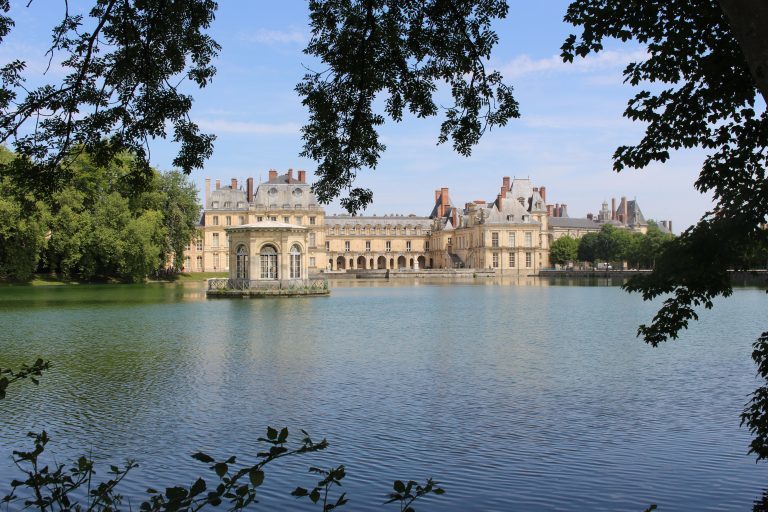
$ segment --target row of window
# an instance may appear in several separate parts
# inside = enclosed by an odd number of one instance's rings
[[[293,224],[299,225],[303,224],[303,216],[295,216],[293,219]],[[216,226],[220,225],[220,219],[218,215],[214,215],[212,218],[212,225]],[[225,226],[232,226],[232,216],[225,216]],[[243,225],[247,222],[245,216],[239,216],[238,219],[239,225]],[[316,225],[316,216],[309,216],[309,225]],[[282,219],[284,223],[291,223],[291,216],[283,216]],[[278,217],[276,216],[268,216],[266,220],[277,221]],[[262,222],[266,218],[263,216],[257,216],[257,222]]]
[[[370,253],[371,249],[371,241],[366,239],[365,244],[365,251]],[[385,243],[385,252],[391,252],[391,241],[387,240]],[[406,252],[412,252],[412,243],[409,239],[406,243]],[[350,252],[350,241],[345,241],[345,252]],[[330,242],[326,241],[326,251],[330,251]],[[429,242],[425,240],[425,250],[429,250]]]
[[[508,262],[510,268],[516,268],[516,255],[513,251],[508,254]],[[499,268],[500,257],[500,253],[492,253],[492,268]],[[525,268],[532,268],[532,252],[525,252]]]
[[[226,201],[224,202],[223,203],[223,209],[231,209],[232,207],[232,202],[230,201]],[[211,206],[212,209],[218,209],[220,204],[219,201],[212,201]],[[243,202],[237,202],[236,205],[237,209],[244,209],[245,207],[245,203]]]
[[[524,234],[524,238],[523,247],[529,248],[533,246],[532,233],[533,232],[527,231]],[[491,232],[491,247],[496,248],[500,247],[500,241],[499,232]],[[516,232],[508,232],[508,247],[517,247],[516,238]]]
[[[359,228],[356,226],[341,226],[343,227],[335,226],[327,229],[327,235],[397,235],[399,234],[404,236],[409,234],[413,236],[420,236],[423,230],[419,227],[411,228],[409,229],[405,227],[391,227],[387,226],[383,227],[363,226]]]

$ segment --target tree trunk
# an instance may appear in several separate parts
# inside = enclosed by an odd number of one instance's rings
[[[768,34],[768,0],[718,0],[720,6],[724,12],[730,27],[745,56],[751,73],[764,100],[768,105]]]

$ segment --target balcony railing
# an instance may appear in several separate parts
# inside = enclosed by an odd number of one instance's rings
[[[300,279],[278,280],[269,279],[261,280],[257,280],[237,278],[212,278],[208,280],[208,290],[250,290],[267,291],[290,290],[328,290],[328,283],[327,279]]]

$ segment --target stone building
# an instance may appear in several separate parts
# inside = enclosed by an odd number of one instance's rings
[[[549,245],[553,240],[566,235],[578,238],[609,223],[619,228],[645,232],[648,226],[636,200],[613,200],[611,209],[605,201],[600,213],[582,218],[569,218],[566,204],[547,204],[546,188],[534,186],[530,179],[504,177],[494,200],[473,200],[461,207],[451,199],[448,188],[437,189],[429,216],[404,215],[364,216],[338,215],[326,216],[306,180],[306,172],[289,169],[284,175],[270,169],[268,179],[254,188],[253,178],[247,178],[244,189],[235,178],[225,187],[217,180],[212,191],[209,178],[205,183],[204,210],[196,239],[191,241],[184,255],[184,271],[224,272],[236,266],[252,279],[272,276],[265,261],[271,261],[279,278],[352,270],[405,270],[459,268],[492,269],[500,274],[531,274],[549,266]],[[660,228],[671,231],[671,223],[661,221]]]

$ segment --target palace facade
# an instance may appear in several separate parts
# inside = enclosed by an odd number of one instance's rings
[[[463,268],[492,269],[501,274],[530,274],[549,266],[549,244],[565,234],[577,238],[608,223],[620,228],[643,232],[647,231],[647,223],[636,201],[623,198],[617,206],[615,198],[609,210],[606,201],[597,216],[590,215],[582,219],[569,218],[566,204],[547,204],[545,187],[535,187],[530,179],[504,177],[495,200],[474,200],[460,206],[451,199],[448,188],[437,189],[429,216],[404,215],[364,216],[326,215],[306,180],[306,171],[289,169],[284,175],[270,169],[267,180],[254,186],[254,178],[248,178],[243,186],[235,179],[223,187],[218,179],[213,190],[209,178],[205,182],[204,209],[196,238],[188,246],[183,259],[184,272],[224,272],[244,261],[254,261],[249,274],[251,279],[276,278],[277,274],[300,278],[327,272],[376,269],[387,270]],[[256,252],[263,261],[276,263],[260,266],[256,265]],[[246,233],[261,233],[256,237],[245,243]],[[671,231],[671,224],[662,220],[662,228]],[[292,237],[290,242],[280,240],[288,234]],[[276,237],[272,242],[263,236]]]

